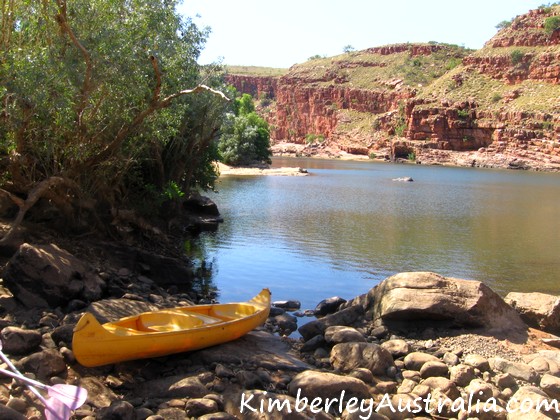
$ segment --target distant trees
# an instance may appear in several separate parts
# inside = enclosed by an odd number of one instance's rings
[[[149,207],[152,212],[167,198],[198,187],[211,187],[214,177],[210,163],[227,101],[220,91],[220,80],[211,74],[204,75],[196,62],[209,32],[175,13],[178,0],[136,0],[132,2],[97,0],[57,0],[41,2],[26,1],[6,1],[1,10],[0,42],[0,195],[11,200],[18,211],[13,227],[20,223],[27,212],[40,200],[58,210],[65,226],[79,226],[90,229],[94,226],[109,226],[116,215],[124,210],[136,212]],[[210,87],[200,85],[203,76]]]
[[[512,23],[512,20],[504,20],[500,22],[494,27],[499,30],[509,27]]]
[[[218,148],[220,156],[222,162],[232,165],[245,165],[258,162],[271,163],[270,136],[268,123],[261,117],[256,114],[252,97],[248,94],[244,94],[235,100],[233,112],[227,115],[223,125]]]
[[[343,52],[345,53],[349,53],[355,51],[355,48],[351,45],[347,45],[343,47]]]

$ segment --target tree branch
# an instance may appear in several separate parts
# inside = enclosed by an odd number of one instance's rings
[[[86,67],[81,93],[81,97],[76,108],[78,128],[82,129],[83,125],[82,117],[87,104],[92,87],[92,80],[93,66],[90,53],[88,51],[76,36],[74,32],[67,22],[67,15],[66,0],[57,0],[57,4],[60,12],[57,14],[56,19],[63,33],[67,34],[76,48],[79,50],[84,60]]]

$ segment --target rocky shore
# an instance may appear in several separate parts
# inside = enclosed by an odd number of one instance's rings
[[[236,341],[198,351],[154,359],[140,360],[88,369],[76,362],[71,349],[72,329],[82,312],[91,311],[102,321],[114,320],[130,313],[198,303],[208,298],[194,292],[184,292],[167,280],[181,276],[166,259],[167,272],[158,271],[157,258],[136,253],[133,265],[128,251],[127,265],[91,266],[66,250],[52,244],[37,245],[23,244],[3,269],[0,302],[0,336],[5,354],[28,376],[49,384],[71,384],[88,389],[88,401],[72,415],[77,419],[323,419],[481,418],[534,419],[559,418],[555,403],[560,394],[560,354],[554,346],[559,327],[559,298],[540,294],[513,294],[504,300],[481,282],[441,277],[433,273],[401,273],[387,279],[368,292],[347,302],[337,297],[324,300],[312,311],[315,317],[299,326],[300,339],[286,337],[299,323],[293,312],[295,305],[278,302],[265,325]],[[0,377],[0,418],[43,419],[43,406],[26,388],[7,377]],[[534,408],[543,400],[547,406],[539,412]],[[110,247],[109,254],[123,254]]]

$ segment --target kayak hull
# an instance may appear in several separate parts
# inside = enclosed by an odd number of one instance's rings
[[[72,345],[74,354],[79,363],[87,367],[100,366],[124,361],[164,356],[177,353],[201,349],[237,339],[265,322],[270,312],[270,291],[264,288],[257,296],[247,302],[203,305],[166,309],[154,312],[146,312],[101,325],[91,313],[84,313],[74,329]]]

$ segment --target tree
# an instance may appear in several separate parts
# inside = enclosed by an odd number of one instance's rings
[[[176,0],[135,0],[128,2],[97,0],[84,0],[40,2],[21,0],[5,2],[2,9],[0,56],[0,173],[0,193],[10,198],[20,209],[12,227],[16,227],[38,200],[47,199],[62,212],[68,223],[85,224],[85,215],[102,225],[108,225],[115,212],[138,205],[129,198],[149,194],[162,195],[171,182],[185,189],[196,185],[201,172],[197,165],[205,165],[201,157],[217,138],[226,96],[217,89],[218,84],[202,85],[200,68],[196,62],[210,30],[198,28],[190,19],[183,19],[175,12]]]
[[[245,165],[257,162],[271,163],[270,137],[268,123],[261,117],[256,114],[252,97],[248,94],[244,94],[235,101],[233,113],[228,114],[222,128],[222,133],[218,148],[222,162],[233,165]]]
[[[347,45],[343,47],[343,52],[346,53],[350,53],[356,50],[355,49],[352,45]]]

